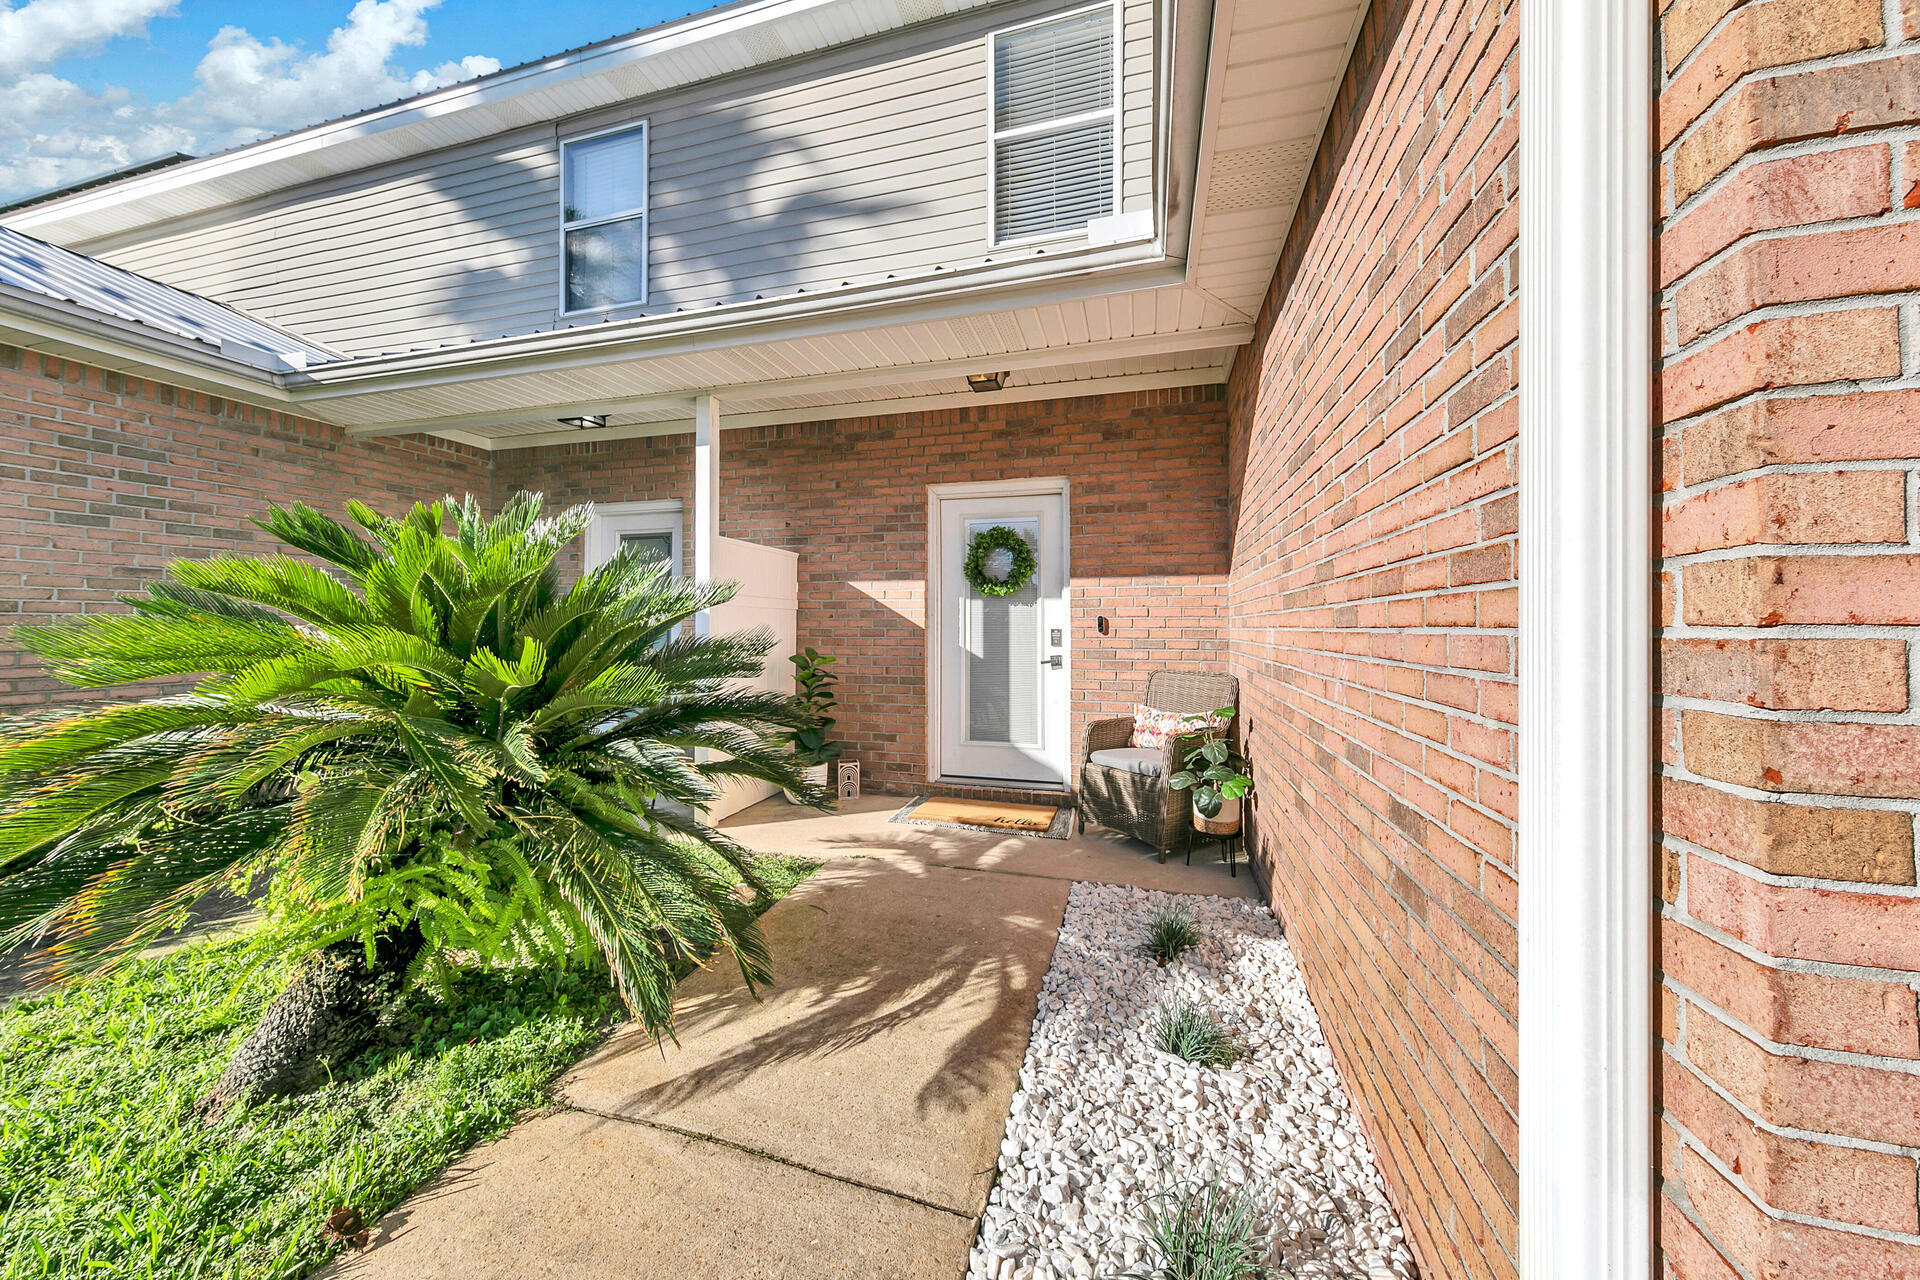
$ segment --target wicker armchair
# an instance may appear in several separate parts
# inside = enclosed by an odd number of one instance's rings
[[[1198,734],[1171,740],[1157,761],[1135,755],[1122,763],[1095,763],[1095,752],[1128,752],[1134,725],[1131,716],[1094,721],[1088,728],[1082,755],[1078,800],[1080,831],[1091,821],[1142,841],[1157,849],[1161,862],[1191,828],[1191,807],[1186,793],[1173,793],[1166,780],[1180,767]],[[1202,713],[1237,705],[1237,679],[1226,674],[1197,674],[1156,671],[1149,676],[1140,702],[1159,710]]]

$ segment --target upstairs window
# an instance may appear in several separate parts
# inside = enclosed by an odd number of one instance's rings
[[[1107,4],[997,32],[990,37],[991,114],[990,204],[995,244],[1076,231],[1115,211],[1118,180],[1117,41],[1115,5]]]
[[[646,264],[647,141],[645,125],[566,141],[562,145],[562,229],[565,279],[564,311],[576,312],[645,302],[647,285]]]

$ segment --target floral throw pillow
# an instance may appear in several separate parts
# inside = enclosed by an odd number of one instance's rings
[[[1207,730],[1217,730],[1224,727],[1225,720],[1209,713],[1186,713],[1160,710],[1143,705],[1136,705],[1133,714],[1134,725],[1130,743],[1131,747],[1152,750],[1163,750],[1171,739],[1187,734]]]

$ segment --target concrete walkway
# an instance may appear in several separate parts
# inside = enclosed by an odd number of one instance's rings
[[[826,816],[772,802],[742,813],[727,829],[752,847],[822,858],[827,864],[764,918],[778,985],[755,1002],[731,970],[717,966],[682,983],[677,1043],[658,1048],[636,1031],[622,1031],[561,1081],[562,1110],[524,1123],[467,1158],[378,1224],[374,1247],[336,1262],[323,1275],[372,1278],[615,1277],[959,1277],[990,1188],[1006,1115],[1071,880],[1101,880],[1188,892],[1253,893],[1250,877],[1230,880],[1211,851],[1192,866],[1159,863],[1143,847],[1096,832],[1063,842],[886,823],[901,800],[879,796]]]

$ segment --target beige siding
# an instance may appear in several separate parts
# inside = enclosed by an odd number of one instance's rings
[[[986,33],[1073,4],[1035,0],[633,102],[626,106],[291,190],[252,203],[75,248],[170,283],[226,301],[354,354],[400,350],[539,330],[560,325],[557,138],[642,118],[650,125],[649,303],[616,315],[670,312],[976,261],[989,254],[986,200]],[[1122,210],[1152,206],[1156,0],[1123,0]]]
[[[1128,213],[1153,207],[1155,160],[1153,145],[1157,69],[1156,29],[1161,17],[1153,0],[1124,0],[1122,11],[1121,98],[1123,151],[1120,210]]]

